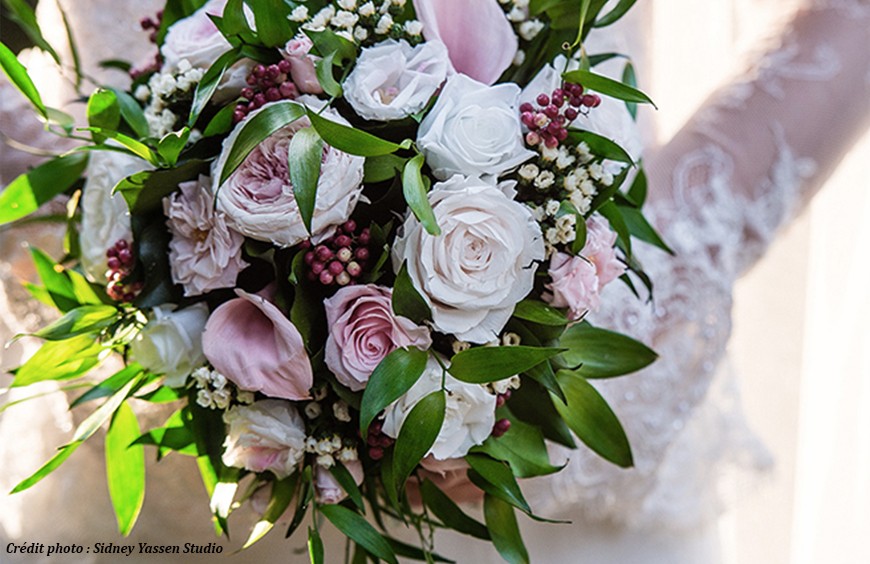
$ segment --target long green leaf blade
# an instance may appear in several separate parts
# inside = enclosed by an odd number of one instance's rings
[[[484,499],[484,518],[491,535],[494,546],[505,561],[511,564],[529,564],[529,555],[523,543],[513,507],[499,498],[487,493]]]
[[[55,158],[15,178],[0,194],[0,225],[20,219],[34,212],[53,198],[69,189],[82,175],[87,165],[88,157],[86,153],[74,153]]]
[[[370,424],[383,409],[396,400],[411,388],[417,381],[422,374],[427,364],[428,352],[412,347],[397,349],[387,355],[375,369],[370,378],[363,394],[360,413],[360,424],[361,431],[364,437]]]
[[[323,505],[319,509],[325,517],[343,533],[373,555],[392,564],[398,564],[396,557],[388,541],[373,528],[364,517],[340,505]]]
[[[407,479],[435,442],[440,432],[444,420],[446,407],[446,396],[444,390],[438,390],[427,395],[414,406],[404,421],[401,428],[395,445],[393,457],[393,478],[395,482],[392,486],[400,490]]]
[[[320,178],[324,144],[318,132],[314,128],[308,127],[297,131],[290,142],[288,149],[288,165],[290,179],[293,186],[294,195],[304,224],[310,234],[312,228],[312,221],[316,203],[317,184]]]
[[[132,444],[140,434],[140,428],[132,408],[125,402],[119,405],[105,438],[105,453],[107,482],[120,533],[125,536],[130,534],[143,505],[145,492],[145,458],[143,446]]]
[[[441,231],[428,198],[428,180],[422,176],[421,171],[424,161],[424,156],[420,153],[406,163],[403,173],[403,193],[408,206],[429,234],[435,236],[440,235]]]
[[[37,112],[43,117],[48,118],[48,113],[39,93],[29,75],[26,69],[18,60],[12,51],[4,44],[0,41],[0,66],[11,82],[31,103]]]
[[[453,357],[449,370],[452,375],[463,382],[483,384],[505,379],[526,371],[543,362],[560,354],[565,349],[523,346],[498,346],[496,347],[475,347],[459,353]]]
[[[579,84],[598,93],[610,96],[624,101],[650,104],[656,107],[653,101],[644,93],[634,88],[623,83],[595,73],[587,70],[575,70],[563,74],[563,79],[568,82]]]

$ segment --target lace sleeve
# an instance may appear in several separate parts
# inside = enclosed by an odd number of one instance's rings
[[[677,135],[650,160],[650,174],[653,185],[673,187],[671,191],[653,190],[667,199],[659,208],[658,219],[669,228],[674,240],[691,244],[682,251],[710,260],[708,265],[732,281],[756,261],[779,228],[803,206],[870,122],[870,0],[817,0],[797,13],[773,46],[760,56],[743,76],[715,93]]]
[[[661,356],[650,368],[628,377],[594,382],[624,424],[634,453],[635,467],[629,470],[618,469],[584,448],[556,453],[570,460],[567,468],[554,476],[528,481],[525,488],[531,502],[543,513],[644,527],[690,527],[720,511],[718,479],[733,470],[755,470],[771,464],[766,452],[746,428],[734,383],[723,360],[731,329],[733,281],[759,257],[779,226],[783,225],[809,198],[867,124],[870,113],[870,3],[865,0],[821,0],[798,12],[774,46],[761,55],[747,73],[713,95],[668,144],[647,160],[651,187],[649,213],[677,254],[674,258],[638,244],[637,253],[656,285],[653,305],[641,304],[624,286],[614,284],[606,289],[602,309],[592,317],[592,323],[628,334],[651,345]]]

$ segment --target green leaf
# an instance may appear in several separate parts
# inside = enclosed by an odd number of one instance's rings
[[[203,138],[207,138],[225,134],[231,130],[233,126],[233,117],[235,106],[231,104],[220,109],[210,121],[203,132]]]
[[[38,274],[42,282],[55,304],[61,311],[66,312],[80,305],[76,295],[75,289],[64,267],[58,264],[42,251],[31,246],[31,253]]]
[[[567,320],[564,314],[560,311],[540,301],[531,299],[526,299],[517,304],[513,313],[513,317],[548,326],[563,326],[567,325]]]
[[[513,391],[510,402],[510,410],[518,418],[541,429],[545,438],[569,448],[576,448],[576,444],[570,430],[556,410],[550,397],[544,387],[536,382],[526,380],[519,389]]]
[[[571,46],[575,47],[581,44],[584,33],[584,28],[591,0],[580,0],[579,13],[579,19],[577,27],[577,35],[575,41]]]
[[[113,395],[115,393],[134,378],[143,372],[143,368],[137,364],[130,364],[91,388],[73,401],[70,405],[70,409],[77,407],[89,401]]]
[[[632,183],[626,195],[639,209],[646,201],[648,185],[646,173],[643,168],[640,168]]]
[[[17,23],[35,46],[48,53],[59,66],[62,63],[57,53],[46,40],[41,31],[34,9],[28,3],[23,0],[3,0],[3,4],[9,9],[8,17]]]
[[[527,478],[548,475],[559,471],[563,467],[555,466],[550,463],[547,448],[541,430],[514,417],[510,417],[511,427],[505,434],[498,438],[490,437],[477,449],[496,459],[507,462],[510,466],[514,475],[520,478]]]
[[[663,240],[656,230],[650,225],[640,210],[626,206],[618,206],[628,230],[631,235],[643,241],[653,245],[672,255],[676,254]]]
[[[329,28],[317,31],[306,29],[302,31],[313,41],[313,50],[323,58],[335,53],[335,64],[340,65],[344,65],[355,60],[357,53],[357,47],[355,43],[339,35],[334,31]]]
[[[587,144],[592,154],[610,160],[632,164],[634,163],[630,155],[620,146],[611,140],[607,138],[590,131],[572,130],[569,133],[569,139],[571,143],[578,144],[582,142]]]
[[[485,540],[490,540],[490,533],[484,525],[464,513],[458,505],[429,480],[424,480],[420,487],[423,502],[432,512],[438,518],[448,527],[461,533]]]
[[[364,131],[340,124],[324,117],[308,109],[307,114],[313,126],[327,144],[339,150],[352,155],[367,157],[386,155],[411,146],[409,140],[400,145],[379,138]]]
[[[580,366],[575,372],[586,378],[607,378],[631,373],[640,370],[655,361],[657,357],[656,353],[643,344],[622,334],[594,327],[586,323],[580,323],[568,328],[560,339],[559,344],[566,349],[562,356],[564,363],[569,366]]]
[[[364,183],[368,184],[372,184],[394,179],[398,173],[402,172],[408,159],[407,159],[390,154],[366,158],[365,163],[365,168]]]
[[[419,154],[405,164],[403,175],[403,193],[408,206],[429,234],[435,236],[439,236],[441,232],[428,198],[429,186],[429,179],[422,176],[421,170],[425,160],[423,154]]]
[[[398,348],[385,357],[374,370],[368,382],[363,395],[360,412],[360,428],[363,436],[366,435],[369,425],[382,410],[400,397],[414,385],[422,374],[427,364],[428,352],[412,347],[410,348]]]
[[[50,380],[67,380],[80,377],[95,367],[100,364],[105,349],[90,336],[84,335],[61,341],[51,341],[46,343],[29,359],[15,371],[15,377],[11,387],[22,387],[38,382]]]
[[[308,547],[310,562],[312,564],[323,564],[324,560],[324,544],[316,528],[309,527],[308,534]]]
[[[563,79],[568,82],[573,83],[580,84],[586,88],[592,90],[601,94],[610,96],[624,101],[650,104],[657,108],[650,98],[642,92],[621,82],[609,78],[592,72],[587,70],[575,70],[563,74]]]
[[[395,481],[391,486],[400,490],[407,479],[435,442],[440,432],[444,419],[446,407],[446,396],[443,390],[437,390],[427,395],[414,406],[402,424],[393,454],[393,472],[392,476]]]
[[[289,4],[283,0],[245,0],[246,4],[250,7],[254,15],[256,31],[258,37],[266,47],[283,46],[294,34],[288,19],[292,9]]]
[[[355,479],[348,469],[342,463],[337,463],[330,468],[330,472],[348,496],[359,509],[361,511],[365,511],[362,494],[357,484]]]
[[[488,494],[484,496],[484,518],[491,535],[493,545],[505,561],[511,564],[526,564],[530,562],[528,553],[523,543],[513,507],[495,496]]]
[[[629,260],[631,256],[631,242],[629,230],[620,210],[612,201],[607,201],[598,208],[599,213],[607,219],[612,229],[617,233],[620,242]]]
[[[570,371],[562,370],[557,373],[557,378],[568,400],[566,404],[554,396],[553,401],[556,408],[571,429],[584,444],[604,458],[623,468],[627,468],[633,466],[633,460],[630,445],[621,424],[605,400],[592,385],[583,378]]]
[[[430,563],[435,562],[441,562],[454,564],[454,562],[435,553],[424,551],[412,545],[407,544],[387,536],[387,540],[396,555],[414,560],[422,561]]]
[[[120,192],[124,198],[133,214],[142,215],[163,209],[162,199],[177,190],[181,182],[197,179],[200,174],[209,170],[206,162],[198,160],[190,160],[175,168],[151,170],[138,172],[123,179],[113,188],[113,192]]]
[[[202,77],[198,84],[195,92],[187,122],[189,127],[193,127],[217,89],[227,69],[238,61],[241,57],[239,49],[233,49],[222,54],[209,68]]]
[[[28,489],[40,481],[59,467],[81,444],[81,442],[73,442],[60,448],[59,452],[54,456],[32,475],[19,483],[11,490],[10,494],[14,494]]]
[[[247,19],[244,12],[243,0],[229,0],[226,4],[221,18],[223,25],[221,29],[224,34],[228,36],[238,35],[250,31]]]
[[[526,370],[524,374],[536,381],[555,394],[562,396],[562,392],[555,378],[555,374],[550,362],[543,362],[535,366]],[[518,334],[522,342],[529,346],[541,347],[541,339],[524,323],[519,322],[515,320],[511,320],[506,327],[508,331],[512,331]]]
[[[325,93],[332,97],[337,98],[341,97],[343,94],[342,86],[335,80],[333,73],[333,67],[335,63],[335,58],[337,53],[334,51],[324,57],[316,63],[315,67],[317,79]]]
[[[630,61],[626,63],[623,71],[622,82],[634,88],[637,88],[637,79],[634,67]],[[634,102],[625,102],[627,109],[634,120],[637,120],[637,104]]]
[[[25,68],[18,60],[12,51],[4,44],[0,41],[0,66],[10,81],[31,103],[36,111],[46,119],[48,116],[46,108],[42,101],[41,97]]]
[[[315,208],[317,187],[320,176],[324,148],[323,141],[315,129],[307,127],[297,131],[289,143],[288,154],[289,174],[299,211],[306,229],[310,233],[312,229],[311,224]]]
[[[293,101],[281,101],[270,105],[258,113],[246,119],[242,124],[238,134],[234,140],[219,175],[221,185],[225,183],[228,178],[241,164],[250,153],[255,148],[264,140],[277,131],[295,121],[305,114],[304,107]]]
[[[367,522],[365,518],[341,505],[324,505],[319,508],[323,515],[344,534],[361,546],[371,554],[392,564],[398,564],[395,554],[386,539],[381,535]]]
[[[597,18],[593,25],[593,27],[599,28],[611,25],[623,17],[634,4],[635,4],[636,0],[619,0],[616,6],[609,12],[603,16]]]
[[[73,70],[75,74],[75,88],[78,93],[80,90],[83,76],[81,60],[77,46],[72,30],[72,26],[66,13],[61,6],[60,3],[56,3],[58,11],[60,12],[68,44],[70,48],[71,56],[73,60]]]
[[[87,104],[87,116],[88,124],[92,127],[103,129],[113,130],[117,129],[121,119],[121,112],[117,97],[113,91],[105,89],[99,88],[90,97]],[[105,136],[95,132],[93,132],[93,138],[96,143],[101,143],[105,141]]]
[[[144,446],[131,444],[140,435],[140,428],[132,408],[125,402],[119,405],[105,438],[105,454],[107,482],[120,533],[125,536],[130,534],[143,505],[145,492],[145,469]]]
[[[76,181],[80,179],[87,165],[88,157],[86,153],[72,153],[64,156],[57,157],[15,178],[0,194],[0,225],[20,219],[34,212],[41,206],[53,198],[69,189]]]
[[[468,454],[465,458],[471,468],[469,475],[473,483],[488,493],[502,499],[527,513],[531,513],[530,508],[523,495],[509,466],[504,462],[492,459],[488,456],[479,454]]]
[[[119,315],[117,308],[107,305],[84,305],[71,310],[58,320],[32,334],[34,336],[53,341],[68,339],[80,335],[94,333],[111,325],[118,319]]]
[[[493,382],[504,379],[523,372],[543,362],[560,354],[566,349],[523,346],[493,346],[491,347],[475,347],[456,354],[452,359],[449,371],[453,376],[464,382],[481,384]]]
[[[265,512],[262,517],[254,526],[247,540],[243,545],[242,550],[247,549],[258,541],[270,531],[289,506],[297,489],[299,474],[294,474],[289,477],[282,480],[274,481],[272,485],[271,497]]]
[[[171,167],[175,166],[181,153],[184,149],[190,136],[190,129],[184,126],[181,131],[167,133],[158,143],[158,152],[166,164]]]
[[[120,109],[121,116],[127,123],[136,135],[140,138],[148,137],[150,132],[147,120],[141,107],[137,101],[128,93],[116,88],[109,88],[116,96]]]
[[[74,433],[73,442],[80,441],[84,441],[91,437],[104,423],[110,419],[115,412],[131,393],[135,387],[141,380],[141,376],[136,376],[115,393],[111,397],[92,413],[79,425]],[[137,437],[132,437],[131,441],[135,439]]]
[[[428,304],[414,286],[407,269],[407,261],[404,261],[396,279],[393,290],[391,302],[394,313],[398,316],[406,317],[418,325],[423,323],[424,321],[431,320],[431,310]]]
[[[84,131],[89,131],[99,134],[116,141],[127,149],[133,154],[147,161],[154,166],[160,165],[157,154],[149,147],[143,143],[119,132],[98,127],[89,127],[80,129]]]
[[[571,249],[574,254],[580,254],[585,246],[588,234],[588,230],[585,218],[579,215],[575,223],[575,237]]]

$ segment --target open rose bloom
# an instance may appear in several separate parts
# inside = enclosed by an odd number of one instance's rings
[[[375,559],[396,563],[395,546],[372,515],[394,514],[410,523],[463,528],[444,496],[484,502],[490,536],[503,554],[522,555],[522,541],[511,532],[513,509],[530,512],[516,480],[558,472],[549,458],[551,442],[591,450],[615,464],[629,467],[633,457],[624,432],[595,390],[596,378],[639,371],[655,359],[653,351],[626,336],[610,352],[611,331],[594,326],[604,287],[625,282],[644,299],[651,291],[634,236],[655,243],[654,230],[643,218],[638,149],[628,145],[625,118],[643,94],[581,69],[577,31],[564,28],[577,3],[504,0],[342,0],[279,2],[180,2],[140,24],[156,42],[152,64],[132,70],[134,85],[128,94],[98,89],[88,103],[94,143],[36,169],[4,197],[3,217],[23,218],[45,194],[69,193],[67,254],[59,264],[35,251],[44,285],[29,288],[38,299],[58,306],[65,318],[40,332],[46,347],[16,372],[18,382],[81,378],[115,352],[127,365],[82,397],[108,405],[94,416],[109,425],[109,437],[142,450],[144,442],[197,455],[222,527],[229,512],[247,500],[264,516],[254,536],[283,515],[332,522]],[[131,404],[174,401],[178,411],[164,425],[117,438],[132,427],[127,398]],[[320,540],[314,527],[309,542],[316,560]],[[125,533],[136,516],[118,512]],[[587,16],[592,23],[605,16],[594,5]],[[325,562],[339,559],[328,546]]]

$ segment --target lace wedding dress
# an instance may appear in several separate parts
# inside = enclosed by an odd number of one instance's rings
[[[676,253],[676,258],[640,245],[636,252],[657,285],[652,303],[643,303],[618,284],[611,285],[593,323],[632,335],[651,345],[661,356],[650,368],[632,376],[596,383],[625,426],[634,451],[635,469],[621,470],[585,450],[553,452],[570,462],[561,474],[525,483],[527,496],[540,515],[571,519],[573,525],[542,525],[524,520],[524,535],[534,562],[715,563],[721,559],[713,521],[727,495],[722,477],[744,471],[754,474],[769,465],[769,458],[742,421],[738,396],[723,356],[730,335],[733,283],[763,252],[779,228],[798,212],[870,120],[870,3],[865,0],[816,0],[808,2],[739,77],[715,93],[674,137],[658,148],[652,142],[650,114],[640,120],[647,133],[645,159],[650,179],[649,212]],[[160,544],[206,543],[213,540],[206,503],[192,461],[173,456],[151,467],[144,512],[130,540],[118,539],[103,483],[102,452],[86,445],[52,476],[28,493],[0,499],[0,540],[80,543],[145,541]],[[72,424],[63,395],[57,394],[11,408],[0,416],[0,488],[6,491],[39,466],[69,434]],[[143,53],[144,42],[133,44],[135,22],[156,10],[156,1],[119,4],[111,0],[61,1],[75,25],[85,64],[92,68],[108,51],[127,54]],[[648,57],[651,3],[638,3],[630,17],[604,39],[591,38],[593,51],[616,50],[632,54],[642,77],[658,62]],[[13,273],[12,235],[3,232],[2,339],[38,323],[39,312],[24,311]],[[438,549],[460,562],[498,562],[495,551],[482,544],[443,534]],[[277,535],[236,558],[243,560],[307,561],[305,554],[292,555],[296,546]],[[21,97],[2,95],[3,131],[21,111],[8,106]],[[629,147],[638,134],[630,125],[615,133]],[[21,353],[4,352],[3,367],[14,366]],[[618,102],[607,108],[625,125]],[[332,556],[343,553],[343,545],[327,545]],[[245,526],[237,524],[235,535],[242,536]]]

